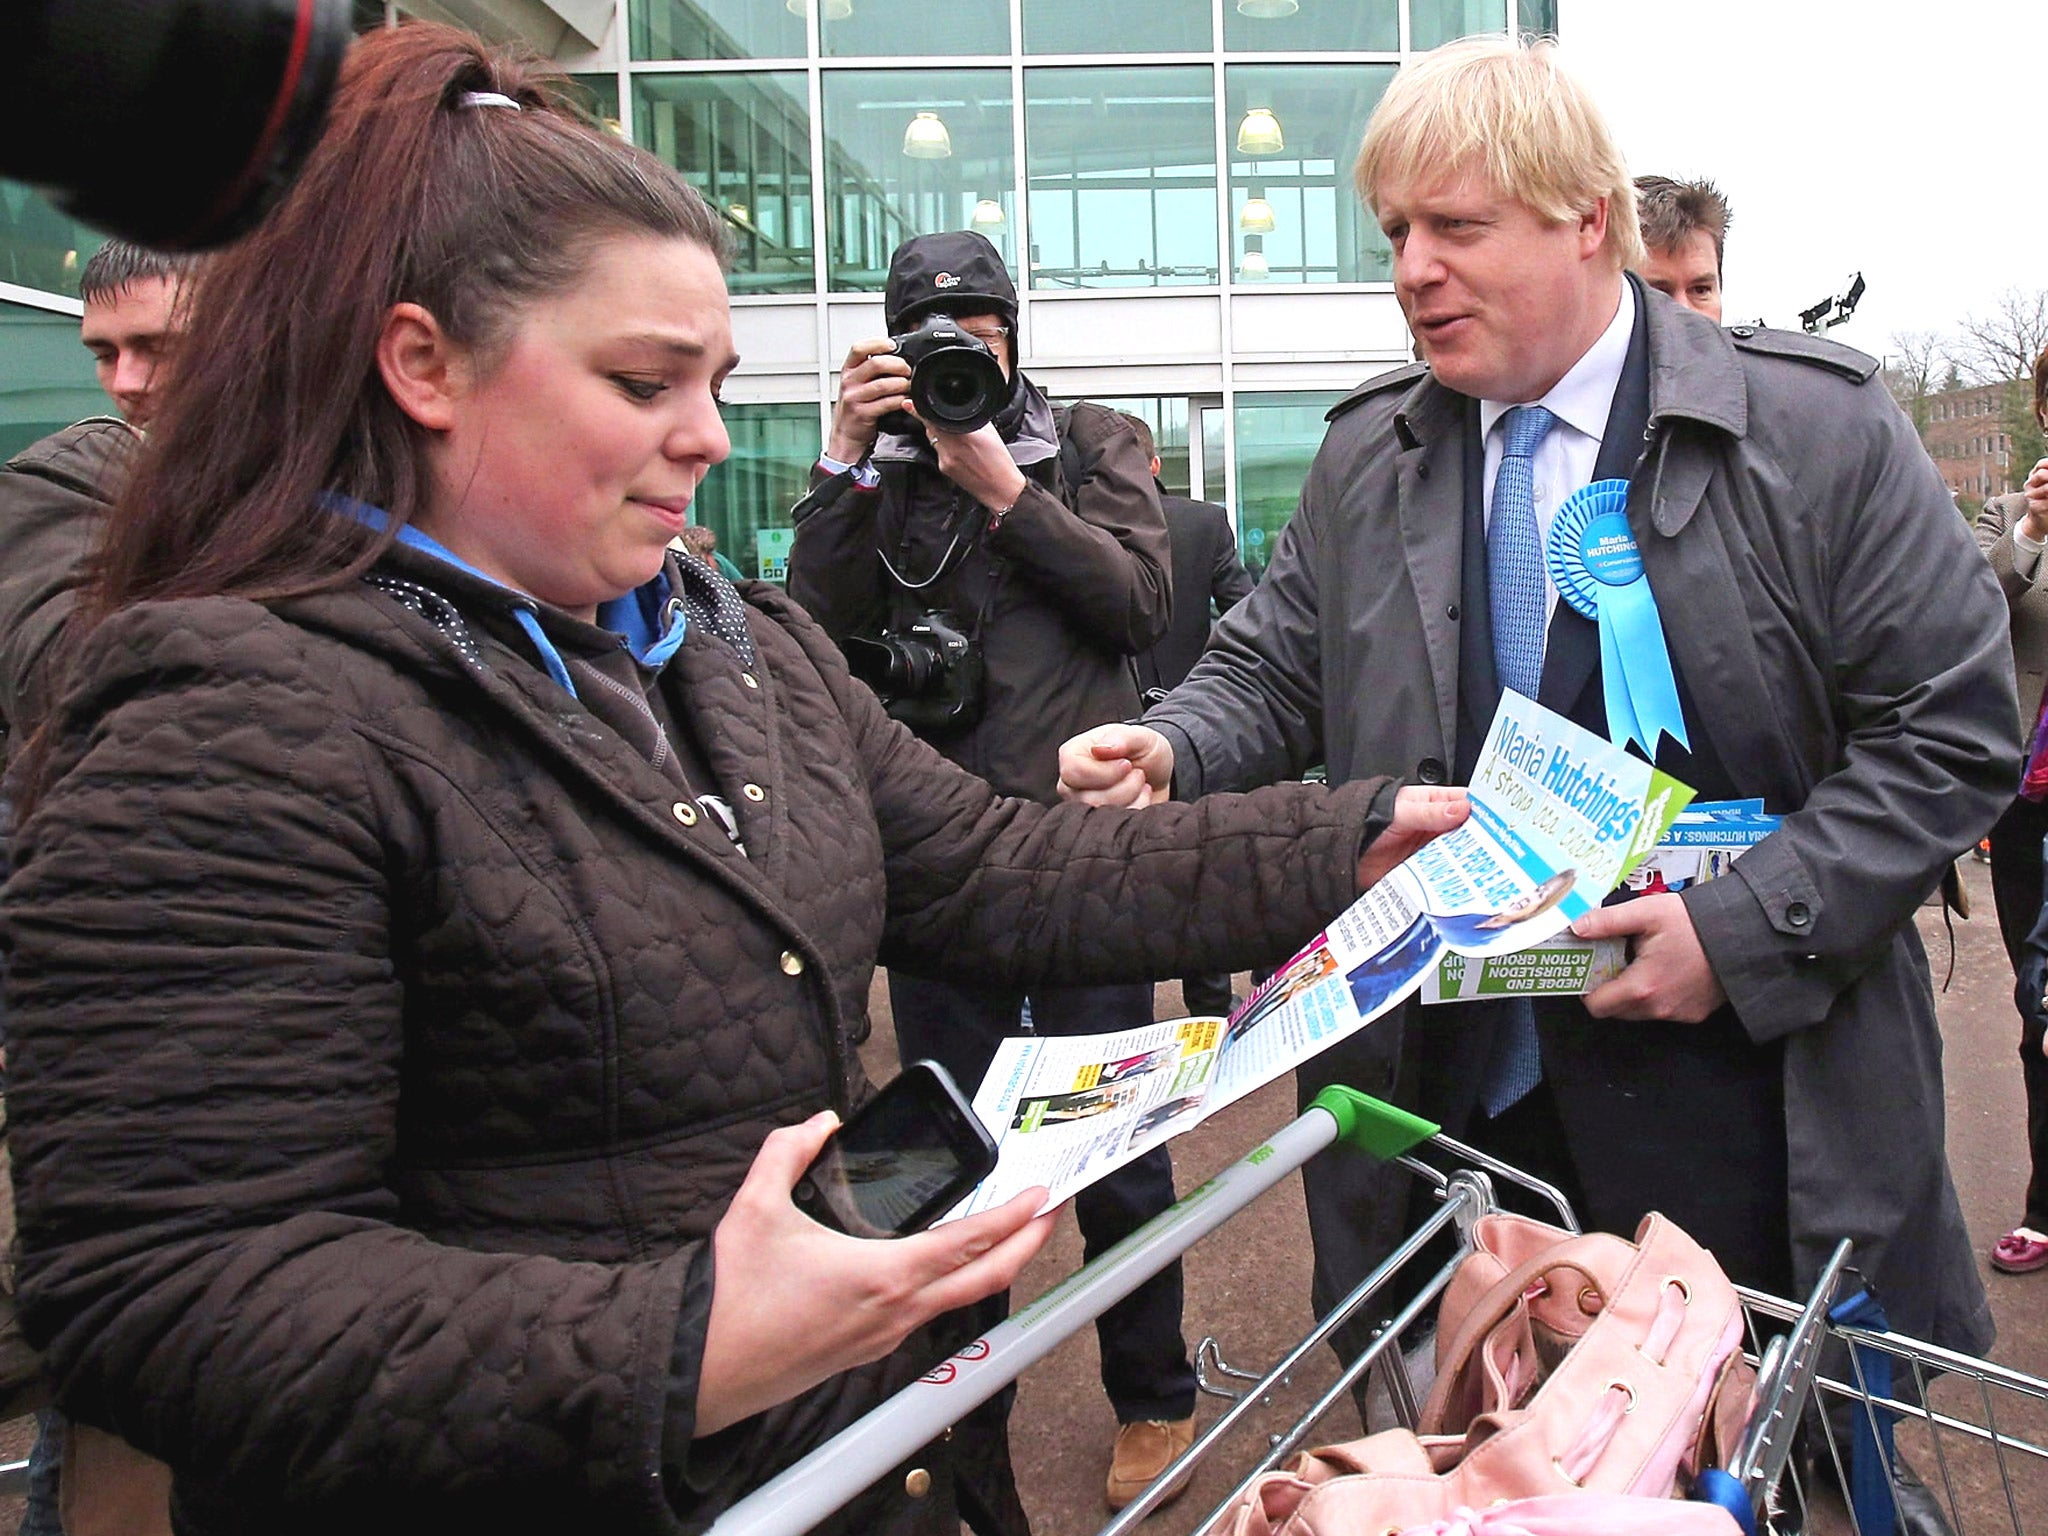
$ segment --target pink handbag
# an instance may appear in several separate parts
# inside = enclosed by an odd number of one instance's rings
[[[1474,1252],[1460,1265],[1439,1306],[1436,1379],[1415,1435],[1398,1429],[1304,1453],[1289,1471],[1266,1474],[1211,1530],[1236,1536],[1390,1536],[1411,1531],[1508,1530],[1471,1522],[1470,1512],[1513,1501],[1596,1493],[1669,1501],[1695,1473],[1730,1451],[1748,1416],[1755,1380],[1741,1353],[1743,1318],[1736,1292],[1708,1253],[1662,1216],[1646,1216],[1633,1243],[1607,1234],[1574,1235],[1524,1218],[1497,1213],[1474,1224]]]

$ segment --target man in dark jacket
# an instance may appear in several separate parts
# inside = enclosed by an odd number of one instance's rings
[[[1147,455],[1120,414],[1085,402],[1058,413],[1015,364],[1016,289],[995,247],[975,233],[915,236],[892,256],[885,313],[892,336],[942,314],[991,351],[1011,389],[995,420],[971,434],[948,433],[890,416],[909,402],[912,369],[887,338],[858,343],[847,358],[829,440],[809,495],[796,507],[789,589],[839,642],[884,636],[912,646],[927,615],[967,641],[979,658],[980,688],[960,687],[961,671],[936,668],[933,688],[900,691],[890,710],[945,755],[1008,794],[1052,801],[1057,742],[1102,718],[1131,718],[1139,707],[1130,659],[1160,638],[1170,617],[1168,534]],[[1180,1334],[1181,1274],[1176,1264],[1099,1319],[1103,1382],[1121,1423],[1107,1491],[1112,1506],[1132,1499],[1191,1439],[1195,1384]],[[940,1060],[972,1095],[1002,1037],[1022,1032],[1027,996],[1018,990],[937,980],[890,968],[891,1004],[902,1058]],[[1163,1146],[1082,1193],[1075,1204],[1088,1255],[1101,1252],[1173,1202],[1171,1164]],[[1042,987],[1029,993],[1030,1026],[1043,1033],[1085,1033],[1143,1026],[1152,1020],[1150,986]],[[1009,1403],[1000,1400],[984,1427],[993,1443]],[[942,719],[934,698],[964,701],[955,718]]]
[[[1176,596],[1171,626],[1155,645],[1137,659],[1138,679],[1147,705],[1159,702],[1189,674],[1207,644],[1213,623],[1253,589],[1254,580],[1243,565],[1227,510],[1220,504],[1172,495],[1159,482],[1161,463],[1149,425],[1140,418],[1125,413],[1146,454],[1165,514],[1171,551],[1172,588]],[[1182,979],[1183,1002],[1189,1015],[1228,1015],[1235,1001],[1228,972],[1193,974]]]
[[[1589,479],[1626,479],[1628,522],[1660,609],[1691,749],[1664,740],[1657,762],[1707,795],[1761,796],[1783,823],[1720,879],[1602,909],[1576,925],[1584,936],[1627,936],[1634,959],[1620,977],[1583,999],[1431,1009],[1426,1030],[1376,1026],[1320,1058],[1302,1079],[1349,1074],[1364,1089],[1403,1081],[1431,1116],[1518,1161],[1561,1157],[1590,1226],[1626,1232],[1652,1203],[1708,1244],[1734,1277],[1769,1287],[1809,1288],[1838,1239],[1849,1236],[1899,1330],[1977,1354],[1992,1328],[1945,1156],[1939,1034],[1914,910],[2011,797],[2018,736],[2004,606],[1930,462],[1865,356],[1811,337],[1712,324],[1626,277],[1638,241],[1628,174],[1593,105],[1542,44],[1455,43],[1402,70],[1367,129],[1359,182],[1394,250],[1396,292],[1426,361],[1371,381],[1341,404],[1268,573],[1146,730],[1110,725],[1062,753],[1074,787],[1106,800],[1168,783],[1183,797],[1275,780],[1323,758],[1334,782],[1387,769],[1428,782],[1463,782],[1509,674],[1534,660],[1539,701],[1605,733],[1598,632],[1526,566],[1500,559],[1504,516],[1541,518]],[[1404,1220],[1398,1193],[1355,1162],[1323,1158],[1306,1171],[1320,1295],[1343,1295]],[[1487,103],[1456,156],[1418,130],[1446,101]],[[1539,439],[1514,477],[1504,473],[1517,408]],[[1509,130],[1517,102],[1530,106],[1537,129]]]
[[[132,467],[142,433],[161,405],[194,258],[163,255],[119,241],[107,241],[81,271],[81,342],[94,358],[97,379],[122,416],[88,418],[29,446],[0,467],[0,739],[11,757],[50,706],[53,675],[89,555]],[[30,1505],[24,1531],[52,1530],[51,1485],[61,1476],[62,1526],[76,1536],[121,1532],[142,1536],[168,1530],[168,1470],[107,1433],[85,1425],[68,1425],[53,1411],[44,1416],[32,1462]],[[0,1342],[10,1386],[19,1336],[8,1297]],[[12,819],[0,804],[0,829]],[[5,1237],[13,1236],[10,1206]]]

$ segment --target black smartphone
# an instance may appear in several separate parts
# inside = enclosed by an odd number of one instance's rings
[[[913,1062],[837,1129],[797,1183],[792,1195],[799,1208],[822,1224],[862,1238],[903,1237],[920,1231],[964,1197],[996,1166],[996,1145],[949,1074],[934,1061]]]

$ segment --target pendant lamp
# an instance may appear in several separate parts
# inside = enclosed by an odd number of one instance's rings
[[[906,157],[933,160],[949,158],[952,152],[949,130],[935,111],[919,111],[905,130],[902,151]]]
[[[1283,132],[1275,113],[1268,107],[1254,107],[1248,111],[1238,127],[1235,142],[1238,152],[1250,156],[1265,156],[1279,153],[1286,147]]]
[[[994,199],[984,198],[977,202],[970,217],[970,225],[977,230],[990,231],[1000,228],[1005,222],[1005,215],[1001,204]]]
[[[1237,0],[1236,8],[1239,14],[1256,19],[1277,19],[1296,14],[1299,9],[1298,0]]]
[[[1248,199],[1241,208],[1237,225],[1241,231],[1261,234],[1271,232],[1276,228],[1275,214],[1270,204],[1262,197],[1255,196]]]

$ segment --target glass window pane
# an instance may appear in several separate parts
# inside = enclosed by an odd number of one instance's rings
[[[1030,206],[1032,287],[1041,288],[1136,288],[1216,283],[1217,273],[1213,92],[1211,69],[1198,67],[1033,69],[1026,72],[1026,127]]]
[[[1352,170],[1367,120],[1396,70],[1393,65],[1232,66],[1226,68],[1226,120],[1231,126],[1230,174],[1234,271],[1238,282],[1296,283],[1375,282],[1391,280],[1391,252],[1374,219],[1364,210],[1352,184]]]
[[[1556,37],[1558,28],[1558,0],[1521,0],[1518,10],[1518,24],[1521,32]]]
[[[87,416],[115,413],[113,406],[96,385],[91,357],[79,343],[79,320],[72,316],[0,301],[0,461],[40,439]]]
[[[1397,0],[1303,0],[1303,4],[1280,0],[1238,0],[1224,9],[1225,47],[1232,51],[1395,51],[1399,47]]]
[[[633,59],[800,58],[806,54],[804,0],[634,0],[630,7],[629,48]]]
[[[735,256],[729,282],[735,293],[805,292],[814,288],[806,83],[802,72],[633,76],[635,140],[677,169],[724,214],[733,229]]]
[[[1134,17],[1129,10],[1106,8],[1101,0],[1022,0],[1023,51],[1030,54],[1093,53],[1208,51],[1211,47],[1211,7],[1207,0],[1146,0]]]
[[[585,111],[616,133],[620,128],[618,77],[613,72],[569,75],[569,94]]]
[[[988,236],[1015,272],[1014,227],[1016,221],[1012,112],[1009,71],[991,70],[831,71],[823,77],[830,284],[837,291],[882,291],[892,250],[910,235],[972,228]]]
[[[718,550],[749,578],[785,581],[791,508],[808,489],[808,476],[822,448],[819,408],[814,404],[774,404],[725,405],[721,413],[732,442],[730,458],[710,471],[699,488],[691,518],[714,531]]]
[[[1237,497],[1240,546],[1245,565],[1256,576],[1262,576],[1271,557],[1273,542],[1294,513],[1312,461],[1326,431],[1325,413],[1344,397],[1342,392],[1240,394],[1236,400]]]
[[[65,216],[41,195],[18,183],[0,180],[0,281],[77,298],[80,268],[107,237]]]
[[[935,5],[922,0],[824,0],[823,45],[826,56],[895,58],[918,56],[1005,55],[1011,51],[1008,0],[953,0]]]
[[[1503,33],[1506,28],[1506,0],[1410,0],[1411,48],[1415,51],[1426,51],[1463,36],[1487,32]]]

